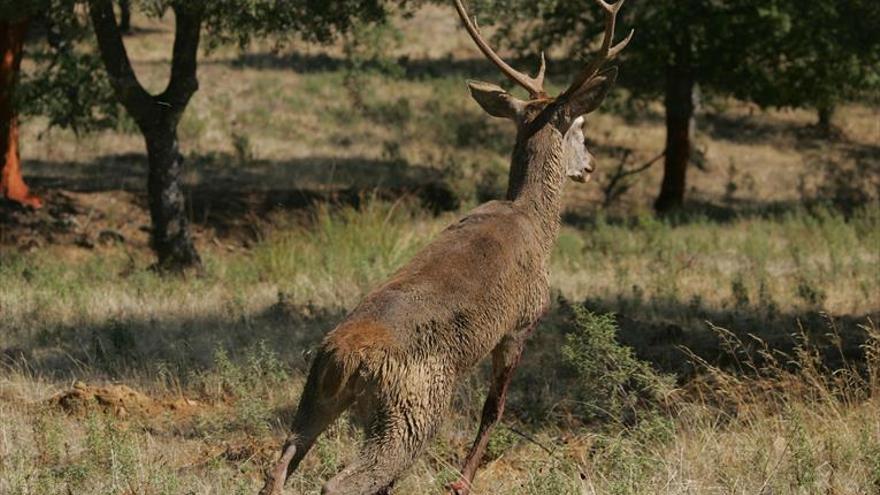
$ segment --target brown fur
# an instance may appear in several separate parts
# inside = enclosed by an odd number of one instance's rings
[[[370,320],[352,322],[348,320],[328,334],[324,340],[324,347],[344,355],[353,356],[375,349],[386,348],[392,348],[395,343],[391,332],[387,327],[376,321]]]

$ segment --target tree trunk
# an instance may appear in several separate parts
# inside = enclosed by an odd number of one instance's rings
[[[112,0],[91,0],[89,9],[101,56],[117,97],[138,125],[145,139],[148,158],[148,200],[152,222],[151,245],[158,258],[157,268],[163,271],[178,271],[202,266],[190,234],[185,201],[180,182],[183,161],[177,136],[177,126],[192,96],[198,90],[197,69],[197,58],[203,10],[202,3],[178,1],[170,3],[175,13],[175,32],[170,80],[164,92],[156,95],[151,94],[139,83],[129,60],[114,13]]]
[[[151,245],[158,257],[158,269],[176,271],[201,264],[200,258],[193,244],[189,229],[185,198],[180,185],[180,177],[183,165],[183,156],[180,154],[175,122],[163,122],[153,129],[145,130],[144,134],[148,156],[149,169],[148,174],[148,201],[152,222]]]
[[[119,0],[120,13],[120,17],[119,28],[120,32],[124,34],[131,34],[131,25],[130,21],[131,17],[131,0]]]
[[[830,131],[832,128],[832,121],[835,109],[834,104],[827,104],[825,105],[820,105],[817,109],[817,124],[819,128],[825,131]]]
[[[666,144],[663,179],[659,196],[653,206],[658,213],[665,213],[679,208],[683,205],[686,189],[686,174],[691,155],[692,142],[694,129],[695,85],[693,73],[690,64],[689,47],[678,50],[675,63],[666,68],[665,108],[666,116]]]
[[[42,207],[42,201],[30,192],[22,177],[19,149],[19,131],[17,115],[14,106],[13,95],[21,63],[23,43],[27,29],[27,20],[0,23],[0,52],[2,52],[2,63],[0,63],[0,150],[2,150],[2,163],[0,163],[0,192],[6,199],[35,208]]]

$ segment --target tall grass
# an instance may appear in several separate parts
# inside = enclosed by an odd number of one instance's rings
[[[697,216],[678,222],[663,221],[647,215],[638,217],[633,221],[613,221],[599,214],[584,230],[564,230],[557,248],[555,270],[556,280],[564,293],[576,299],[595,294],[617,294],[630,301],[652,300],[661,304],[668,300],[693,301],[718,307],[753,306],[772,306],[774,310],[791,311],[821,310],[837,314],[862,314],[875,308],[880,287],[880,278],[873,276],[880,266],[880,208],[870,204],[855,211],[851,218],[831,209],[796,210],[776,215],[746,215],[723,221]]]
[[[368,199],[361,209],[318,206],[307,226],[300,226],[273,232],[244,259],[220,268],[223,277],[235,285],[266,281],[275,282],[281,291],[289,292],[295,300],[310,300],[323,304],[330,302],[349,308],[364,293],[411,257],[425,242],[439,230],[439,222],[427,216],[403,199],[392,204]]]

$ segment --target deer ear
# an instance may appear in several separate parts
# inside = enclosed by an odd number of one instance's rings
[[[618,73],[616,66],[600,72],[599,74],[585,82],[582,86],[572,93],[568,98],[567,106],[572,119],[585,115],[597,109],[602,103],[613,86]]]
[[[489,114],[495,117],[500,117],[515,120],[522,112],[526,106],[525,102],[514,97],[500,87],[493,84],[477,81],[468,81],[468,85],[472,96],[483,109]]]

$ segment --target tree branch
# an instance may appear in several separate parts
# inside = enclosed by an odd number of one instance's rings
[[[627,150],[620,164],[615,172],[610,178],[608,183],[603,189],[605,197],[603,204],[607,207],[616,199],[628,190],[629,186],[623,184],[622,181],[627,177],[638,174],[645,171],[667,154],[665,150],[655,157],[642,165],[633,169],[626,169],[626,164],[631,154],[631,150]]]
[[[180,117],[193,94],[198,90],[197,67],[197,60],[203,12],[203,6],[198,2],[191,2],[180,1],[172,3],[172,8],[175,14],[175,36],[173,50],[171,74],[168,86],[162,94],[156,99],[176,118]]]
[[[119,100],[138,124],[142,126],[152,120],[153,98],[140,83],[132,67],[117,24],[111,0],[90,0],[89,12],[98,43],[100,54],[108,74],[112,86]]]

